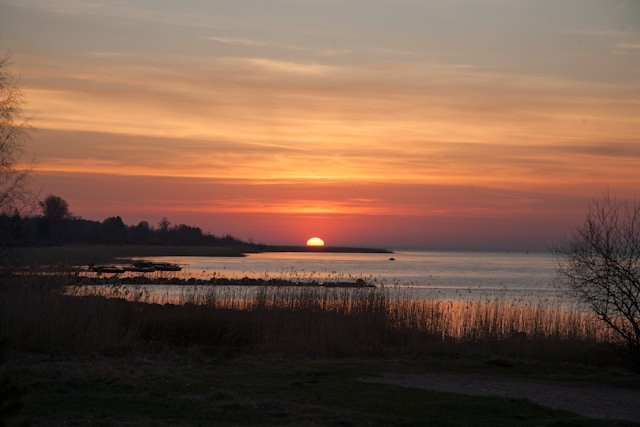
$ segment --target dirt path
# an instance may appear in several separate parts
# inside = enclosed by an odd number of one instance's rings
[[[599,385],[570,382],[516,379],[467,374],[402,374],[386,373],[380,378],[367,378],[368,382],[382,383],[414,388],[473,395],[523,398],[544,406],[568,411],[592,418],[626,420],[640,423],[640,391]]]

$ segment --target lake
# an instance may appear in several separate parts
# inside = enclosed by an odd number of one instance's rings
[[[558,291],[551,284],[555,276],[555,263],[550,253],[423,251],[406,251],[398,250],[392,254],[362,253],[290,252],[251,254],[245,257],[153,257],[147,259],[157,262],[168,262],[180,264],[185,268],[178,277],[209,279],[213,277],[281,279],[301,281],[352,281],[362,279],[379,287],[385,287],[395,297],[451,299],[484,299],[533,300],[548,301],[557,299]]]

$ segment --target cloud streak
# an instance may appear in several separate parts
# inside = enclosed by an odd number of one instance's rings
[[[51,3],[5,0],[0,25],[15,48],[29,109],[39,132],[32,143],[40,158],[40,175],[48,190],[69,197],[79,213],[101,214],[100,194],[105,204],[136,215],[168,209],[184,218],[237,218],[244,214],[258,225],[260,214],[275,218],[313,217],[319,222],[338,217],[333,228],[346,233],[340,222],[359,228],[354,218],[365,215],[375,229],[385,226],[382,218],[402,218],[426,230],[432,227],[418,218],[450,225],[448,218],[461,218],[455,231],[463,229],[475,218],[495,218],[521,225],[528,219],[555,225],[581,210],[585,200],[610,187],[625,197],[640,187],[639,165],[640,68],[639,39],[614,8],[597,2],[485,2],[457,1],[295,2],[279,0],[236,2],[155,2],[152,8],[136,2],[82,2],[63,0]]]

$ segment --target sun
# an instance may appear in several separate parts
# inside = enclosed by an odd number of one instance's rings
[[[313,237],[309,239],[308,239],[306,243],[307,246],[314,246],[316,247],[325,245],[324,241],[321,238],[317,237]]]

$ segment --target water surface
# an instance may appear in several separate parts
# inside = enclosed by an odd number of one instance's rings
[[[360,278],[376,286],[386,288],[395,296],[410,298],[443,298],[452,299],[471,298],[530,299],[547,300],[557,298],[557,291],[551,284],[555,274],[554,260],[549,253],[422,251],[397,251],[392,254],[368,254],[305,252],[292,252],[251,254],[246,257],[152,257],[152,261],[177,263],[185,266],[179,277],[206,279],[215,277],[281,279],[306,282],[317,281],[354,281]],[[183,285],[180,292],[186,292]]]

